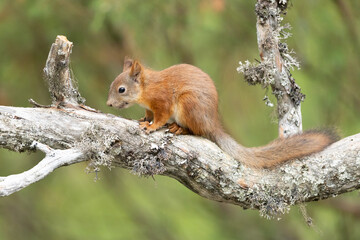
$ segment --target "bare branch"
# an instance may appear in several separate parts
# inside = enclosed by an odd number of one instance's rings
[[[42,179],[52,172],[55,169],[65,165],[70,165],[75,163],[80,162],[85,160],[84,155],[81,151],[75,149],[61,150],[54,150],[43,144],[37,142],[33,142],[30,147],[35,147],[40,150],[46,153],[46,157],[35,166],[29,170],[19,174],[12,175],[5,177],[0,177],[0,196],[7,196],[24,188],[31,184],[36,182]]]
[[[30,108],[21,108],[0,106],[0,147],[21,151],[30,149],[33,140],[39,141],[53,148],[67,149],[72,148],[78,149],[91,158],[94,165],[116,166],[128,169],[139,175],[148,176],[159,174],[174,178],[198,194],[212,200],[231,203],[247,208],[260,209],[263,215],[270,216],[288,211],[290,205],[310,201],[328,198],[360,188],[360,134],[346,138],[334,144],[322,152],[303,159],[295,160],[270,170],[266,170],[247,168],[221,151],[215,144],[205,139],[194,136],[177,136],[161,131],[147,135],[139,129],[137,122],[124,119],[111,115],[78,109]]]
[[[32,99],[30,99],[28,100],[30,104],[31,104],[35,107],[47,108],[51,108],[53,106],[49,105],[43,105],[38,103]]]
[[[48,82],[50,94],[53,100],[53,105],[58,106],[70,104],[70,105],[75,106],[83,104],[85,101],[80,95],[77,89],[74,85],[74,81],[71,76],[71,72],[69,68],[70,59],[70,55],[72,50],[73,43],[67,40],[66,36],[57,36],[54,44],[52,44],[44,70],[44,75],[47,82]]]

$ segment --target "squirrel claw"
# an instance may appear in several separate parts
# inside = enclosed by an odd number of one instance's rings
[[[168,128],[170,132],[176,135],[184,135],[189,134],[189,131],[185,128],[182,127],[175,123],[173,123],[169,125]]]
[[[150,123],[146,121],[142,122],[139,123],[140,128],[146,130],[149,126],[150,128]]]
[[[149,134],[155,131],[156,130],[149,129],[149,128],[144,131],[146,132],[144,133]]]
[[[140,128],[144,130],[146,134],[150,134],[150,133],[155,131],[157,129],[152,129],[150,123],[146,121],[144,122],[140,122]]]

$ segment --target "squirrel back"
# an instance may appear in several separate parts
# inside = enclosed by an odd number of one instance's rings
[[[246,148],[238,143],[223,130],[218,112],[218,95],[214,84],[210,77],[197,67],[186,64],[175,65],[161,71],[156,71],[143,67],[139,62],[125,58],[123,72],[111,83],[107,105],[119,108],[125,108],[136,103],[146,109],[145,117],[139,125],[148,133],[155,131],[170,122],[174,123],[169,127],[170,131],[179,134],[187,132],[207,138],[214,142],[224,151],[245,165],[257,168],[270,168],[289,160],[306,156],[322,150],[336,140],[336,135],[326,131],[312,131],[282,139],[278,139],[262,147]]]

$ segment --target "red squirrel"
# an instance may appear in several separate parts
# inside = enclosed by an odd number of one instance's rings
[[[223,130],[218,111],[218,95],[213,81],[205,72],[194,66],[186,64],[175,65],[160,71],[155,71],[145,67],[137,61],[125,57],[123,71],[112,83],[110,87],[107,105],[117,108],[126,108],[136,103],[146,109],[145,117],[140,120],[140,127],[148,133],[155,131],[168,123],[173,123],[168,126],[170,132],[177,134],[185,134],[189,133],[207,138],[214,142],[224,151],[234,158],[248,166],[256,168],[270,168],[291,159],[303,157],[322,150],[336,140],[335,135],[330,132],[322,131],[311,131],[285,138],[280,138],[262,147],[247,148],[239,144]]]

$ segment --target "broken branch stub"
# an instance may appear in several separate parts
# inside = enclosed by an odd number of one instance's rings
[[[69,66],[73,43],[68,40],[65,36],[60,36],[60,35],[56,37],[55,43],[52,44],[46,63],[44,70],[44,78],[48,83],[49,87],[49,91],[52,98],[52,105],[57,106],[63,106],[70,105],[75,106],[84,104],[85,100],[86,99],[82,98],[76,87],[72,78],[71,73]]]

